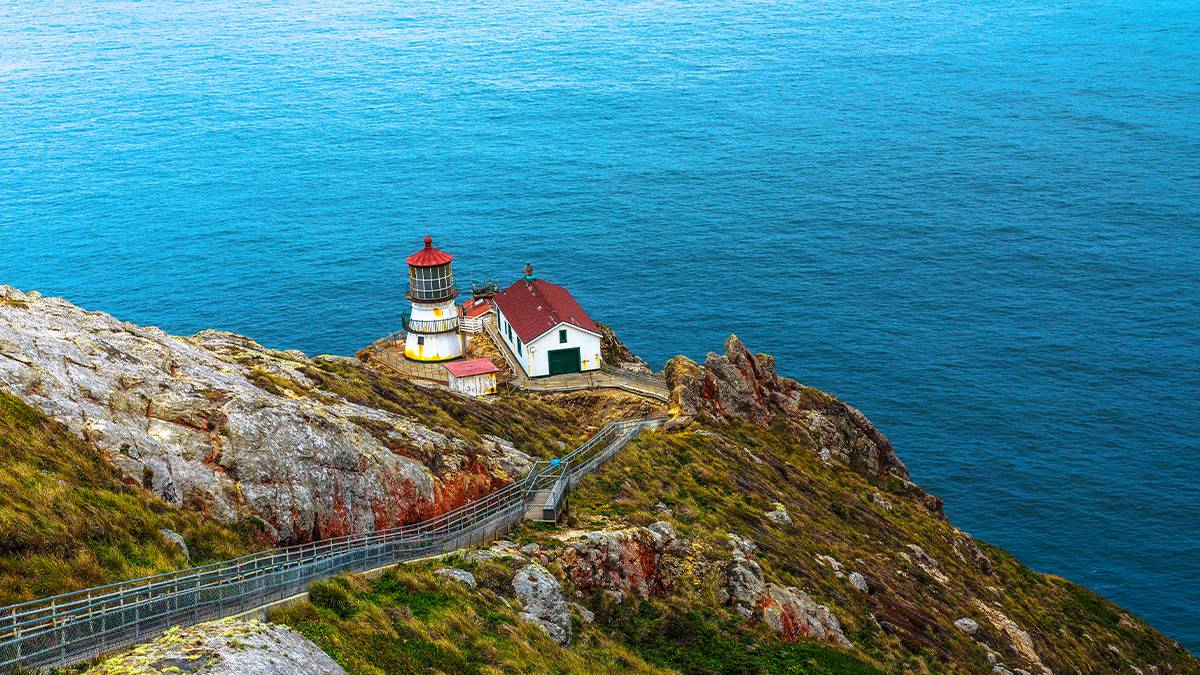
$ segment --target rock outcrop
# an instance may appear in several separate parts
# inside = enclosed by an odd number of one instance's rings
[[[68,302],[0,286],[0,387],[17,395],[107,452],[128,480],[151,489],[168,502],[202,511],[225,523],[246,515],[260,517],[276,541],[297,542],[396,525],[432,515],[494,488],[529,460],[496,439],[490,448],[475,448],[400,416],[347,401],[319,388],[311,375],[316,363],[298,352],[270,350],[245,337],[209,330],[189,339],[172,336],[156,328],[124,323],[104,313],[86,311]],[[495,463],[478,459],[490,452],[501,458]],[[428,466],[413,457],[436,458]]]
[[[605,363],[639,374],[652,374],[653,370],[645,360],[633,354],[619,338],[611,327],[601,323],[596,323],[600,330],[601,344],[601,356]]]
[[[571,534],[565,537],[566,545],[560,549],[535,552],[534,557],[543,563],[559,565],[573,585],[581,591],[602,590],[633,594],[643,599],[663,594],[670,590],[679,575],[675,568],[687,547],[677,536],[672,526],[663,520],[646,527],[637,527],[613,531],[598,531]]]
[[[173,628],[153,642],[107,660],[88,671],[89,675],[156,675],[162,673],[189,673],[197,675],[292,675],[299,673],[318,675],[343,675],[345,671],[315,644],[288,628],[256,621],[242,621],[227,619],[186,628]]]
[[[990,605],[978,599],[972,599],[972,603],[977,611],[989,621],[995,629],[1001,633],[1009,642],[1008,649],[1034,671],[1050,675],[1051,670],[1045,666],[1036,650],[1034,643],[1030,635],[998,608]]]
[[[571,625],[568,607],[559,581],[547,570],[537,563],[530,563],[518,570],[512,580],[513,590],[517,598],[521,601],[522,611],[519,616],[523,620],[540,626],[556,642],[561,645],[569,645],[571,638]]]
[[[726,569],[725,582],[719,598],[746,619],[760,617],[786,642],[794,642],[803,639],[823,640],[847,648],[853,647],[842,631],[839,621],[828,607],[819,604],[802,590],[765,581],[760,565],[754,559],[755,543],[731,533],[729,541],[733,556]]]
[[[440,568],[435,570],[435,574],[439,575],[463,584],[472,589],[477,588],[477,583],[474,575],[467,571],[456,568]]]
[[[158,531],[160,535],[179,549],[183,554],[186,559],[190,562],[190,551],[183,536],[172,530],[163,528]]]
[[[783,587],[772,583],[767,585],[766,592],[759,600],[759,607],[764,620],[781,638],[785,642],[794,642],[803,639],[813,639],[831,642],[845,648],[852,646],[841,630],[840,624],[829,608],[816,602],[804,592],[794,587]]]
[[[668,362],[665,373],[670,394],[669,407],[678,425],[700,415],[707,415],[720,420],[741,420],[765,427],[777,422],[808,434],[818,446],[820,453],[838,459],[861,473],[874,476],[891,475],[907,481],[908,470],[896,455],[889,441],[856,409],[832,396],[777,374],[773,357],[763,354],[752,354],[736,336],[730,336],[725,345],[725,355],[709,353],[702,367],[681,355]]]

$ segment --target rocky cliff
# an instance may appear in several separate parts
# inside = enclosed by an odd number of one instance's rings
[[[12,392],[104,450],[129,481],[145,486],[170,503],[194,509],[227,523],[247,514],[261,519],[277,541],[295,542],[390,526],[429,516],[496,488],[525,465],[529,459],[502,439],[475,434],[453,434],[446,428],[436,430],[400,413],[356,402],[340,392],[338,370],[358,367],[331,357],[313,360],[298,352],[270,350],[242,336],[209,330],[187,339],[82,309],[68,302],[0,286],[0,388]]]
[[[723,356],[710,351],[702,367],[681,355],[667,363],[666,373],[672,411],[678,418],[676,428],[682,427],[701,414],[717,420],[743,420],[765,427],[778,423],[810,436],[824,458],[835,458],[868,475],[883,476],[888,475],[907,480],[908,470],[897,456],[887,438],[874,427],[861,412],[833,396],[777,374],[773,357],[765,354],[753,354],[734,334],[725,343]]]

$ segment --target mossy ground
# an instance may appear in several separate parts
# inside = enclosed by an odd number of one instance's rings
[[[225,527],[199,514],[174,508],[140,487],[128,485],[100,451],[7,392],[0,392],[0,519],[0,605],[180,568],[188,562],[179,549],[159,534],[160,527],[179,532],[188,543],[193,562],[201,563],[235,557],[265,545],[253,523]]]
[[[411,672],[470,673],[508,672],[512,673],[655,672],[659,670],[611,638],[576,621],[574,642],[570,649],[561,648],[538,627],[520,620],[515,609],[492,587],[482,586],[475,591],[456,581],[432,574],[440,562],[426,562],[391,569],[375,580],[345,576],[314,584],[309,600],[274,612],[270,620],[291,627],[315,642],[352,674],[374,675]]]

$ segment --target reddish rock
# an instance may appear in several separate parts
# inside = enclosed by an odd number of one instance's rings
[[[822,454],[837,458],[859,472],[873,476],[891,475],[907,481],[908,470],[896,455],[888,439],[873,426],[861,412],[833,396],[777,374],[773,357],[763,354],[753,355],[736,336],[730,336],[725,345],[725,355],[709,353],[702,368],[685,357],[677,357],[668,362],[665,373],[670,394],[670,410],[676,417],[675,428],[697,416],[706,415],[721,420],[743,420],[766,428],[777,422],[807,434],[816,441]]]
[[[760,601],[760,610],[765,622],[778,633],[784,642],[795,642],[803,639],[828,641],[849,649],[852,645],[842,632],[839,621],[826,606],[820,605],[804,592],[792,587],[784,587],[770,583]]]
[[[648,527],[637,527],[623,530],[588,532],[572,537],[564,548],[557,551],[540,551],[535,556],[546,562],[556,561],[576,588],[584,591],[605,590],[633,594],[643,598],[664,594],[671,588],[678,574],[675,565],[685,550],[684,545],[667,522],[657,522]]]

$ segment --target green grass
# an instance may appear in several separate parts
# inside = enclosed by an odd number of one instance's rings
[[[375,675],[383,673],[438,672],[461,674],[501,672],[571,673],[584,672],[655,672],[659,670],[605,635],[577,624],[575,638],[570,649],[559,647],[539,628],[517,619],[517,612],[488,587],[472,590],[459,583],[433,574],[438,564],[421,563],[392,569],[372,581],[359,576],[340,577],[315,585],[311,599],[273,612],[270,620],[293,628],[319,645],[350,673]]]
[[[815,643],[782,643],[773,636],[747,630],[717,609],[701,605],[675,606],[670,601],[640,601],[634,610],[621,615],[603,617],[603,623],[619,642],[636,646],[636,651],[650,662],[685,673],[788,673],[858,675],[878,675],[883,672],[847,653]]]
[[[187,542],[195,564],[233,557],[263,546],[256,527],[248,523],[226,528],[198,514],[174,508],[140,487],[128,485],[101,452],[9,393],[0,393],[0,605],[180,568],[188,564],[180,550],[158,534],[161,527],[179,532]]]

